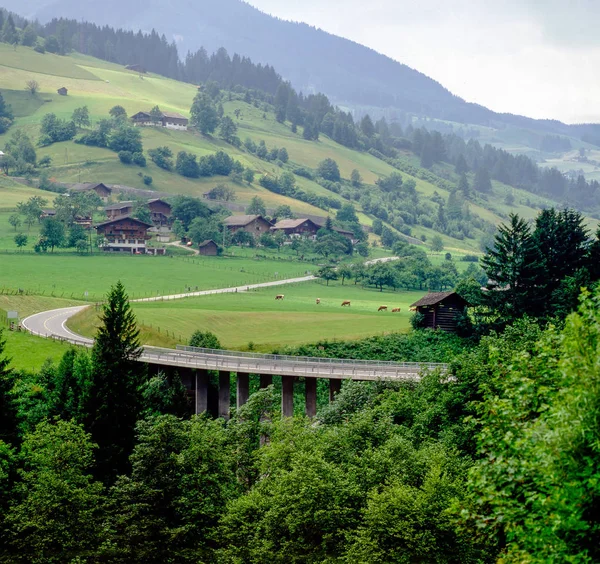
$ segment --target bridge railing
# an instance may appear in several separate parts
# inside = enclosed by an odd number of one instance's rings
[[[407,369],[416,370],[426,368],[432,370],[440,369],[445,372],[449,366],[443,363],[379,361],[373,360],[349,359],[340,359],[325,357],[314,357],[268,354],[224,350],[220,349],[212,349],[179,345],[175,350],[195,354],[200,354],[243,359],[249,359],[300,364],[321,364],[363,367],[368,368]],[[176,352],[172,349],[160,349],[164,351]]]

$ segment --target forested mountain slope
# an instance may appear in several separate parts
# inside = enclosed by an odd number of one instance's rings
[[[479,105],[468,103],[451,93],[437,82],[417,71],[359,44],[301,23],[283,21],[266,14],[240,0],[175,0],[167,5],[156,0],[108,0],[98,3],[69,0],[4,0],[3,7],[43,22],[62,17],[149,32],[154,29],[176,43],[180,56],[204,48],[209,54],[221,48],[252,58],[256,62],[272,65],[299,90],[309,93],[324,92],[336,103],[357,107],[371,106],[382,108],[388,107],[422,116],[428,116],[465,124],[479,124],[501,129],[508,126],[581,137],[586,134],[600,137],[595,126],[569,126],[553,120],[535,120],[519,116],[495,113]]]

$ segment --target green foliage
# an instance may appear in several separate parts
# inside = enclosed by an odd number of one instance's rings
[[[87,105],[82,107],[76,108],[73,112],[71,120],[78,127],[90,127],[90,122],[89,111]]]
[[[194,347],[213,349],[220,349],[222,348],[218,338],[215,334],[209,331],[205,331],[197,330],[192,335],[189,342],[189,346]]]
[[[172,207],[172,211],[173,217],[181,222],[186,230],[190,227],[191,222],[196,218],[200,218],[207,219],[212,213],[209,207],[199,199],[187,196],[178,196],[173,200]]]
[[[194,100],[190,112],[191,117],[190,121],[191,125],[197,127],[200,132],[205,135],[213,133],[216,129],[219,123],[219,118],[217,111],[213,102],[208,95],[207,95],[199,91]]]
[[[317,170],[317,174],[321,177],[332,182],[336,182],[340,180],[340,173],[339,168],[336,162],[332,158],[327,158],[319,163]]]
[[[134,441],[134,427],[141,407],[140,388],[143,378],[140,365],[136,361],[141,353],[139,335],[134,315],[129,304],[127,295],[120,281],[111,289],[103,306],[98,330],[92,351],[93,366],[92,379],[86,407],[86,428],[90,430],[93,439],[99,446],[96,474],[109,483],[127,467],[127,459],[133,447]]]
[[[55,218],[47,218],[43,220],[40,231],[41,238],[43,239],[53,252],[55,247],[61,247],[65,242],[66,234],[64,224]]]
[[[174,165],[172,160],[173,154],[171,150],[168,147],[164,146],[162,147],[158,147],[155,149],[150,149],[148,153],[153,162],[159,167],[165,170],[169,171],[173,170]]]
[[[257,215],[266,216],[266,207],[263,200],[259,196],[255,196],[251,199],[250,203],[246,209],[246,214],[251,215]]]
[[[28,242],[28,236],[22,233],[19,233],[14,236],[14,241],[17,247],[21,248],[26,246]]]
[[[98,518],[101,511],[103,489],[101,484],[92,480],[90,473],[93,463],[93,445],[88,434],[74,422],[59,421],[55,423],[41,422],[32,433],[25,436],[20,455],[24,468],[19,471],[20,480],[15,489],[15,497],[4,519],[10,536],[11,561],[25,563],[36,562],[59,563],[81,561],[98,553],[101,532],[98,528]]]
[[[42,118],[40,132],[42,135],[38,143],[41,146],[45,146],[57,142],[65,141],[73,139],[77,131],[76,125],[73,121],[69,121],[58,119],[55,114],[49,113]]]

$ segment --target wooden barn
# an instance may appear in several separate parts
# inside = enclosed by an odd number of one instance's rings
[[[89,192],[93,191],[105,202],[109,199],[112,193],[112,189],[102,183],[77,183],[69,188],[69,193],[76,193]]]
[[[66,87],[62,87],[58,89],[57,88],[57,93],[62,96],[67,96],[68,92],[68,90]]]
[[[104,239],[100,246],[104,251],[121,252],[128,252],[134,254],[146,253],[146,242],[150,237],[148,234],[148,229],[153,226],[128,215],[126,215],[99,224],[95,226],[98,236]]]
[[[449,332],[456,332],[459,318],[464,314],[468,304],[466,300],[453,291],[447,292],[431,292],[418,301],[409,306],[424,316],[424,321],[423,328],[440,329]]]
[[[199,254],[205,256],[217,256],[218,252],[218,247],[216,243],[212,240],[205,240],[198,245],[199,250]]]
[[[233,234],[240,230],[243,230],[257,237],[268,231],[269,233],[272,224],[261,216],[259,215],[242,215],[238,216],[231,216],[224,219],[223,223],[227,228]]]

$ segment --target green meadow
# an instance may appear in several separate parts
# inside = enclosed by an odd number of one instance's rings
[[[46,253],[42,254],[0,254],[0,293],[12,293],[19,288],[29,294],[80,300],[97,301],[103,299],[112,284],[121,279],[131,299],[185,292],[189,290],[204,290],[252,284],[285,278],[304,276],[307,270],[312,271],[315,266],[287,260],[276,261],[241,257],[207,257],[199,258],[94,254],[83,256]]]
[[[186,343],[195,330],[210,330],[218,336],[224,348],[248,350],[251,346],[260,351],[271,351],[287,345],[293,345],[325,339],[353,339],[375,334],[403,331],[408,330],[410,317],[409,306],[420,298],[425,292],[386,291],[382,292],[347,283],[343,286],[338,282],[328,285],[315,281],[247,292],[190,298],[179,300],[132,304],[143,334],[146,344],[162,345],[166,336],[172,343]],[[98,311],[91,307],[72,319],[68,326],[74,331],[91,337],[94,332]],[[377,312],[379,305],[388,305],[388,311]],[[351,300],[351,307],[341,307],[343,300]],[[280,293],[285,295],[284,300],[275,300],[275,296]],[[401,308],[401,313],[391,313],[392,308]],[[321,303],[317,305],[316,298],[320,298]]]

